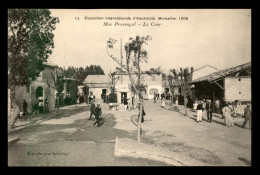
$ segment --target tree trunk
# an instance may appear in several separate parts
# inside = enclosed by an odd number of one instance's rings
[[[143,104],[143,100],[144,99],[140,98],[140,103],[139,112],[138,121],[138,125],[137,132],[138,130],[137,135],[137,141],[140,142],[141,134],[141,122],[142,118]]]
[[[184,116],[187,116],[187,112],[186,101],[186,95],[185,91],[183,95],[184,101],[184,106],[185,112]]]
[[[60,95],[58,95],[59,99],[57,105],[57,109],[59,113],[59,108],[61,100]]]
[[[178,92],[177,95],[177,102],[176,106],[178,107],[179,102],[178,101]]]
[[[17,118],[20,114],[20,109],[17,103],[15,102],[17,101],[13,101],[12,106],[13,104],[13,113],[11,115],[9,120],[8,121],[9,127],[12,128],[13,127],[15,122]]]
[[[15,102],[16,97],[15,86],[12,87],[14,88],[11,88],[10,94],[11,98],[10,96],[11,102],[11,106],[13,102]]]
[[[172,90],[171,92],[171,98],[170,96],[171,103],[170,103],[172,106],[173,102],[173,96],[174,92]]]
[[[187,112],[186,101],[186,90],[184,86],[184,93],[183,91],[184,100],[184,104],[185,112],[184,116],[187,116]]]

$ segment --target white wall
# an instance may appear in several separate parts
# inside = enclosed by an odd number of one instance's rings
[[[225,99],[228,101],[240,100],[241,101],[251,101],[251,78],[241,78],[237,77],[235,78],[231,77],[227,77],[224,79],[225,89]],[[240,79],[241,81],[238,80]]]
[[[107,89],[107,93],[110,93],[110,89],[106,88],[90,88],[89,91],[90,93],[92,90],[93,94],[94,96],[95,94],[95,99],[101,99],[102,89]]]
[[[160,94],[164,93],[164,88],[160,85],[152,85],[147,87],[147,91],[148,99],[153,99],[154,95],[155,94],[151,94],[149,93],[150,89],[158,89],[158,93]]]

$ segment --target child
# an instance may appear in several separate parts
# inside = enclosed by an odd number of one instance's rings
[[[93,125],[95,126],[96,123],[98,128],[100,126],[100,122],[101,118],[102,110],[100,107],[100,104],[97,104],[97,108],[96,106],[94,113],[96,120]]]

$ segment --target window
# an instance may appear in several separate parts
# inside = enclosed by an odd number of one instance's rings
[[[153,76],[155,75],[151,76],[151,80],[154,81],[155,81],[155,76]]]

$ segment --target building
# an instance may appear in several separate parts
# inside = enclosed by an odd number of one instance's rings
[[[146,87],[146,89],[143,95],[146,99],[151,99],[154,97],[154,93],[160,93],[158,94],[164,93],[164,89],[162,86],[162,74],[150,74],[142,73],[141,76],[141,83],[145,85]],[[116,86],[115,85],[118,101],[118,102],[122,102],[123,96],[124,95],[128,98],[129,98],[135,95],[131,91],[131,83],[128,74],[124,73],[123,72],[122,77],[120,73],[119,73],[114,76],[119,76],[119,80],[117,81]],[[137,78],[136,75],[135,77],[134,75],[133,77],[136,82]]]
[[[194,86],[193,90],[193,94],[197,97],[201,97],[206,96],[210,98],[214,101],[216,100],[214,99],[219,99],[232,102],[236,100],[243,102],[241,103],[251,101],[251,62],[243,64],[223,70],[218,71],[202,77],[195,79],[193,79],[192,83]]]
[[[34,81],[32,81],[30,85],[17,87],[15,89],[15,97],[18,102],[18,105],[21,111],[22,111],[23,100],[25,99],[28,104],[28,112],[32,112],[32,105],[37,104],[38,102],[38,98],[40,97],[48,100],[48,104],[49,110],[53,110],[55,108],[55,104],[56,90],[54,84],[53,77],[52,79],[51,73],[54,73],[54,71],[57,66],[50,63],[43,63],[45,67],[44,69]]]
[[[66,100],[65,104],[75,104],[77,101],[77,95],[78,89],[77,82],[75,78],[63,78],[64,88],[63,92],[62,93],[64,97],[65,102]]]
[[[109,94],[111,91],[111,86],[108,75],[88,75],[83,83],[90,87],[90,95],[95,95],[96,99],[100,99],[102,94]],[[142,83],[146,86],[146,90],[143,95],[147,99],[152,99],[154,95],[154,93],[164,93],[164,89],[162,86],[162,74],[156,75],[158,74],[151,74],[149,75],[145,73],[141,73],[141,83]],[[137,95],[131,92],[131,85],[129,77],[127,73],[123,73],[121,77],[121,74],[116,72],[115,77],[119,77],[120,78],[116,81],[115,88],[115,92],[117,95],[117,99],[118,103],[122,103],[123,101],[123,96],[127,96],[125,97],[130,98],[135,95]],[[136,81],[137,77],[133,76]]]
[[[195,80],[202,77],[218,71],[220,70],[214,67],[209,65],[205,65],[205,66],[195,69],[194,68],[193,75],[193,80]]]
[[[111,88],[108,75],[88,75],[84,81],[83,83],[89,87],[89,94],[90,96],[94,95],[96,99],[101,99],[102,94],[106,94],[110,93],[111,89]]]

